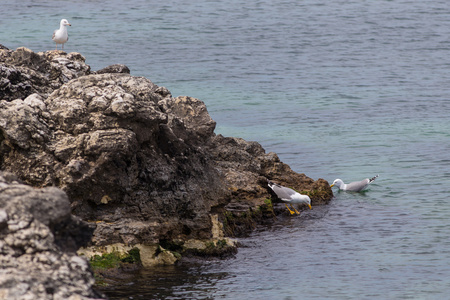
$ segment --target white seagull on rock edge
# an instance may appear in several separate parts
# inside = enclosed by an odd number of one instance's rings
[[[71,26],[71,25],[66,19],[62,19],[60,22],[60,27],[59,29],[54,31],[52,38],[52,39],[56,44],[56,50],[58,50],[57,47],[58,44],[62,44],[62,49],[64,49],[64,42],[65,44],[68,40],[68,33],[66,25],[67,26]]]
[[[361,181],[353,182],[346,184],[340,179],[336,179],[331,186],[331,187],[336,186],[341,190],[345,191],[358,192],[362,191],[380,175],[377,175],[370,179],[368,179],[368,178]]]
[[[308,206],[311,210],[311,201],[308,195],[303,195],[290,188],[284,187],[278,184],[274,183],[269,180],[268,181],[268,185],[275,193],[285,204],[291,215],[295,213],[299,215],[300,214],[293,206],[293,204],[304,204]],[[293,211],[288,207],[287,203],[289,203],[291,207],[294,211]]]

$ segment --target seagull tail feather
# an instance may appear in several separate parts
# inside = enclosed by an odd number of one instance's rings
[[[377,175],[373,177],[370,179],[369,178],[369,183],[372,183],[378,176],[379,178],[379,174],[377,174]]]

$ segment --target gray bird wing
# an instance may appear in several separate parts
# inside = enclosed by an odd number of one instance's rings
[[[358,192],[360,191],[367,187],[367,186],[370,182],[369,183],[369,179],[364,179],[364,180],[356,182],[354,182],[347,184],[347,189],[345,190],[350,191]]]
[[[292,195],[293,195],[297,193],[293,190],[289,188],[278,185],[277,186],[276,184],[272,186],[272,188],[275,193],[281,200],[285,200],[290,201]]]

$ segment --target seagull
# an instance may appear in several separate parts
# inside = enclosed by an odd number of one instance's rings
[[[361,181],[353,182],[346,184],[340,179],[336,179],[330,187],[332,187],[336,185],[339,189],[344,191],[359,192],[363,190],[379,176],[380,175],[377,175],[372,178],[368,179],[368,178]]]
[[[311,201],[308,195],[303,195],[290,188],[284,187],[268,180],[268,185],[275,193],[285,204],[292,216],[293,213],[294,215],[294,210],[297,215],[301,214],[293,207],[293,204],[306,204],[311,210]],[[289,203],[293,211],[288,207],[287,203]]]
[[[58,44],[62,44],[62,49],[64,49],[64,42],[65,44],[68,40],[68,33],[66,25],[67,26],[71,26],[71,25],[66,19],[62,19],[60,22],[60,27],[59,29],[54,31],[52,38],[52,39],[56,44],[56,50],[58,50],[57,47]]]

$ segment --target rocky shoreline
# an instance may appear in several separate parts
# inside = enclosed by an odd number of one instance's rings
[[[1,178],[3,218],[0,209],[0,235],[16,240],[14,225],[16,221],[6,207],[9,191],[18,188],[33,191],[46,199],[46,192],[59,193],[61,206],[65,206],[63,228],[59,222],[40,221],[39,226],[47,226],[47,238],[54,240],[49,247],[60,254],[56,261],[85,261],[74,254],[77,250],[88,257],[112,251],[125,252],[133,248],[139,248],[142,263],[146,268],[156,264],[174,264],[179,258],[179,254],[216,255],[236,247],[231,237],[248,233],[259,223],[269,222],[278,214],[286,212],[283,206],[280,210],[267,186],[267,178],[310,195],[313,206],[326,204],[333,197],[328,183],[322,179],[315,181],[305,175],[294,172],[273,153],[266,153],[259,143],[214,134],[215,124],[202,101],[191,97],[173,97],[167,88],[157,86],[146,78],[132,76],[125,65],[113,65],[96,72],[92,71],[81,54],[60,51],[34,52],[23,47],[13,51],[0,46],[0,170],[4,172]],[[0,247],[3,260],[10,259],[17,265],[29,245],[22,246],[19,252],[12,245],[3,243]],[[87,290],[70,292],[78,297],[100,297],[91,290],[92,278],[88,269],[85,265],[76,267],[86,276],[84,285]],[[1,282],[0,293],[30,293],[37,286],[28,281],[28,287],[21,290]],[[47,288],[48,279],[39,290],[41,299],[59,292],[57,287]],[[31,210],[32,219],[38,222],[40,213],[45,220],[46,210]],[[8,283],[19,275],[2,268]],[[18,201],[29,203],[29,197],[18,197]],[[73,280],[65,277],[61,282]]]

